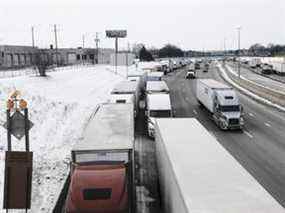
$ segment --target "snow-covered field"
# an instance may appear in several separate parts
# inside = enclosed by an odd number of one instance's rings
[[[44,78],[32,76],[26,76],[2,79],[0,81],[0,121],[1,125],[5,120],[5,116],[6,101],[9,93],[15,89],[22,91],[22,97],[28,101],[29,107],[30,118],[34,125],[30,132],[30,137],[31,149],[34,153],[33,180],[32,199],[32,208],[30,212],[36,213],[41,212],[51,212],[59,194],[69,169],[70,149],[74,144],[82,139],[82,134],[85,126],[94,109],[101,103],[107,101],[109,93],[115,84],[123,80],[125,75],[125,67],[119,67],[118,70],[119,75],[114,74],[112,67],[102,66],[77,67],[50,73],[48,77]],[[0,209],[3,205],[3,201],[4,169],[4,155],[6,148],[6,130],[0,126]],[[24,150],[24,140],[18,141],[13,137],[13,150]],[[1,213],[5,210],[0,210]]]

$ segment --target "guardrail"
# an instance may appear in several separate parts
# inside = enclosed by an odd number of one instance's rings
[[[253,93],[274,103],[284,107],[285,105],[285,95],[284,93],[280,93],[271,89],[270,89],[246,79],[242,78],[239,78],[231,73],[228,69],[227,66],[223,66],[224,69],[227,70],[227,74],[233,82],[239,85],[249,91]]]

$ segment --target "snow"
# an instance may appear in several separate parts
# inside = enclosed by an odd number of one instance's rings
[[[230,78],[220,63],[219,62],[218,67],[224,79],[233,86],[247,95],[255,100],[260,101],[260,102],[265,104],[276,108],[284,112],[285,112],[285,107],[283,107],[268,100],[253,93],[244,88],[237,84],[231,79]]]
[[[34,153],[32,200],[32,208],[30,212],[34,213],[45,212],[52,212],[52,209],[57,200],[59,194],[69,170],[70,151],[73,145],[82,139],[82,135],[90,117],[99,104],[105,102],[109,99],[109,94],[115,84],[119,83],[125,77],[125,67],[118,67],[118,74],[115,74],[110,66],[101,65],[99,66],[82,66],[63,68],[56,72],[48,73],[48,77],[44,78],[33,76],[24,76],[4,79],[0,79],[0,105],[1,109],[0,116],[1,125],[5,120],[5,110],[8,94],[15,89],[22,91],[22,97],[28,101],[30,118],[34,125],[30,132],[30,143],[31,149]],[[0,206],[2,206],[3,196],[4,174],[4,162],[6,146],[6,130],[0,127],[0,134],[1,138],[0,145]],[[13,138],[13,150],[24,150],[24,140],[18,141]],[[5,210],[0,210],[1,213]]]

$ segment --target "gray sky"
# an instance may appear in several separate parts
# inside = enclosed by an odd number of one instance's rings
[[[225,37],[227,49],[237,47],[237,26],[241,26],[242,47],[247,47],[254,43],[280,43],[285,44],[285,0],[139,0],[23,0],[0,0],[0,44],[31,45],[31,26],[35,25],[36,45],[43,47],[47,47],[54,42],[53,31],[53,24],[57,24],[59,29],[59,47],[77,47],[82,45],[82,33],[86,38],[86,46],[94,46],[95,32],[100,32],[101,46],[108,47],[114,47],[113,40],[105,38],[105,29],[128,29],[128,38],[120,40],[120,48],[126,47],[128,43],[142,42],[149,46],[160,47],[167,43],[173,43],[184,49],[223,49],[223,41]]]

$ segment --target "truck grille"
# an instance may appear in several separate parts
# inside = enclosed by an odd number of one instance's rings
[[[239,123],[239,119],[235,118],[233,119],[229,119],[229,125],[238,125]]]

